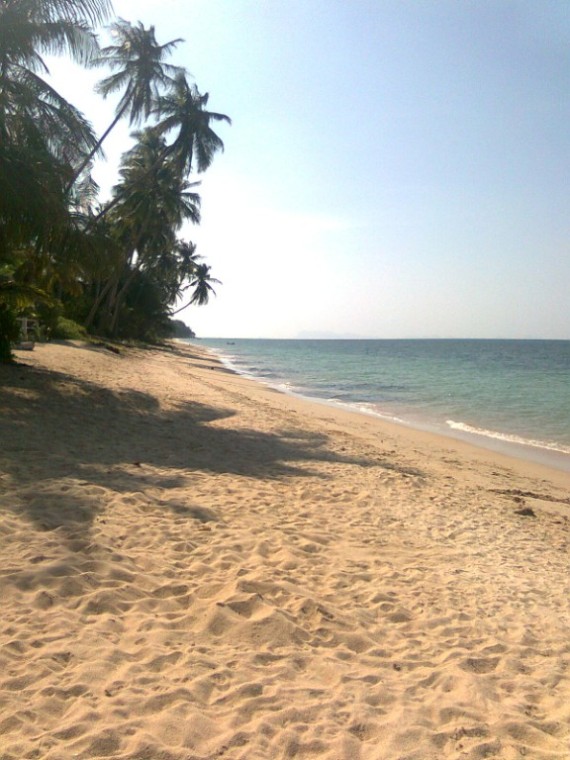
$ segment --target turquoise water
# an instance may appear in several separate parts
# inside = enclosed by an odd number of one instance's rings
[[[476,340],[244,340],[203,339],[198,344],[215,350],[229,366],[239,372],[289,392],[321,400],[416,427],[470,440],[482,446],[503,451],[570,470],[570,341]]]

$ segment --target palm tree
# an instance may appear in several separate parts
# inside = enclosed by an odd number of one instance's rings
[[[190,241],[178,240],[176,246],[176,253],[179,262],[178,267],[183,280],[193,276],[199,261],[203,257],[196,252],[196,244]]]
[[[80,113],[51,87],[40,75],[50,73],[41,54],[68,52],[76,62],[85,63],[98,51],[97,42],[88,22],[104,20],[110,8],[108,0],[3,0],[0,4],[0,151],[0,194],[5,202],[0,208],[0,222],[10,224],[15,207],[21,216],[26,216],[25,206],[45,207],[42,184],[45,179],[55,175],[63,185],[66,181],[70,162],[75,163],[96,147],[96,139],[90,126]]]
[[[170,313],[170,316],[173,316],[181,311],[191,305],[204,305],[208,303],[211,294],[217,295],[211,283],[222,284],[219,280],[210,275],[211,266],[204,264],[197,264],[192,277],[188,286],[194,288],[192,296],[188,302],[183,306]]]
[[[166,319],[171,304],[192,286],[192,303],[206,303],[213,290],[209,267],[198,263],[194,244],[177,241],[176,234],[184,221],[199,222],[200,199],[188,177],[192,170],[204,171],[224,144],[211,128],[214,121],[230,121],[226,115],[207,112],[208,97],[187,81],[183,70],[164,61],[180,39],[159,46],[153,29],[119,19],[112,27],[113,44],[100,51],[92,28],[106,20],[111,9],[109,0],[0,0],[0,348],[8,350],[19,312],[43,303],[58,309],[63,304],[82,319],[92,304],[88,325],[103,304],[109,331],[117,329],[120,318],[135,309],[139,285],[155,305],[157,318]],[[101,81],[96,90],[105,97],[115,92],[121,96],[111,125],[99,141],[85,117],[46,82],[47,67],[44,55],[64,52],[81,65],[110,65],[112,74]],[[112,202],[96,212],[97,188],[86,170],[114,125],[125,116],[131,125],[155,116],[161,124],[136,136],[138,143],[125,157]],[[175,135],[170,146],[165,138]]]
[[[196,253],[196,247],[194,243],[183,240],[176,240],[174,246],[157,257],[152,271],[162,290],[164,299],[164,306],[169,312],[169,307],[183,296],[183,293],[189,288],[188,282],[193,278],[199,261],[202,257]]]
[[[107,18],[111,10],[111,3],[107,0],[2,0],[0,7],[0,78],[10,77],[12,67],[20,67],[32,72],[48,73],[48,68],[40,53],[59,54],[66,52],[77,62],[85,63],[98,51],[97,42],[90,25],[101,23]]]
[[[33,214],[37,209],[36,224],[27,232],[31,236],[37,232],[38,224],[51,226],[56,218],[67,212],[64,190],[70,171],[70,162],[85,155],[96,143],[91,129],[80,113],[48,85],[43,86],[40,79],[16,68],[11,79],[0,84],[0,116],[0,217],[5,224],[17,218],[31,222]]]
[[[128,317],[129,325],[147,334],[161,332],[166,335],[171,326],[172,306],[189,288],[195,287],[190,303],[201,305],[208,302],[210,294],[215,293],[211,284],[220,282],[210,275],[210,268],[199,263],[200,256],[196,253],[196,245],[179,239],[172,248],[167,248],[147,261],[144,268],[138,272],[126,300],[129,308]]]
[[[121,179],[114,189],[120,200],[113,211],[112,219],[128,251],[127,263],[131,264],[136,257],[139,268],[145,263],[145,259],[164,247],[173,245],[173,236],[186,220],[198,225],[200,218],[200,196],[192,190],[196,183],[189,183],[177,174],[173,165],[162,160],[165,150],[164,140],[151,127],[135,135],[138,143],[124,155],[120,175]]]
[[[171,82],[173,76],[180,72],[180,68],[163,62],[165,58],[182,39],[176,39],[160,46],[156,40],[154,25],[146,29],[140,21],[135,26],[123,19],[118,19],[111,27],[111,33],[117,43],[103,48],[99,56],[90,61],[91,66],[108,66],[115,72],[100,82],[95,90],[105,98],[109,95],[124,90],[117,106],[114,119],[98,141],[96,146],[76,170],[68,190],[80,175],[102,145],[104,141],[122,117],[128,114],[130,125],[138,124],[149,116],[159,95],[160,89]]]
[[[120,305],[137,272],[151,266],[153,259],[175,246],[175,234],[186,220],[197,224],[200,219],[200,198],[193,190],[193,185],[180,177],[172,163],[159,160],[164,156],[165,146],[164,140],[150,127],[137,134],[138,142],[123,158],[123,164],[120,172],[121,180],[114,189],[118,200],[109,218],[123,252],[121,261],[113,276],[108,282],[88,320],[89,325],[103,300],[107,297],[106,314],[107,329],[112,332],[116,329]]]
[[[43,55],[65,53],[83,65],[99,51],[91,25],[105,21],[111,9],[109,0],[1,0],[0,8],[0,268],[2,275],[0,286],[0,343],[5,356],[19,309],[47,299],[47,294],[33,277],[39,272],[45,273],[45,264],[49,262],[51,247],[71,221],[63,189],[72,173],[71,166],[92,151],[97,141],[89,124],[80,113],[46,82],[44,76],[49,73]]]
[[[59,54],[67,53],[77,62],[85,64],[98,52],[97,40],[88,22],[97,22],[105,18],[110,8],[109,0],[3,0],[0,6],[0,125],[2,141],[10,138],[14,123],[20,125],[25,122],[29,131],[44,137],[54,155],[67,160],[74,160],[92,150],[96,143],[91,127],[77,110],[57,93],[40,75],[50,73],[41,53]]]
[[[231,124],[231,119],[226,115],[205,110],[210,95],[201,95],[196,85],[189,85],[184,72],[179,72],[169,90],[158,99],[156,107],[153,112],[159,120],[156,128],[161,135],[177,129],[177,134],[173,142],[168,146],[167,153],[174,161],[180,172],[188,176],[192,170],[194,160],[198,172],[203,172],[210,166],[216,152],[223,151],[224,146],[223,142],[210,126],[211,122],[224,121]]]
[[[190,174],[195,157],[198,171],[204,172],[211,164],[216,152],[224,149],[223,143],[210,126],[210,121],[225,121],[231,124],[231,119],[226,115],[204,110],[210,95],[201,95],[196,86],[188,84],[184,70],[179,68],[162,64],[167,76],[156,78],[154,89],[147,88],[137,101],[145,103],[145,109],[140,113],[146,117],[153,114],[158,119],[164,117],[154,128],[158,134],[162,135],[178,128],[178,133],[173,143],[165,147],[163,153],[156,156],[156,166],[167,160],[171,161],[178,172],[186,176]],[[107,203],[93,219],[93,223],[106,216],[120,202],[121,196],[116,187],[114,199]],[[99,147],[107,135],[117,122],[124,107],[128,105],[125,92],[117,111],[117,116],[99,142]],[[108,84],[114,86],[118,81],[112,76],[100,83],[100,87]],[[164,95],[159,96],[159,84],[165,84],[168,88]],[[182,40],[175,40],[162,47],[167,48]],[[139,24],[139,36],[145,32],[144,28]],[[151,165],[148,170],[149,176],[156,167]],[[76,177],[87,164],[87,160],[78,171]],[[149,30],[154,39],[154,27]],[[157,100],[152,107],[153,97]],[[106,48],[104,52],[115,48]],[[104,61],[103,55],[98,61]]]

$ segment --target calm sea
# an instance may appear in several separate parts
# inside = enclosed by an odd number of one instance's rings
[[[215,350],[226,364],[238,372],[291,393],[317,399],[419,428],[469,440],[483,446],[570,470],[570,341],[512,340],[244,340],[202,339],[199,344]]]

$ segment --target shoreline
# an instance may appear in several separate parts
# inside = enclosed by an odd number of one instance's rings
[[[0,367],[0,510],[2,620],[0,624],[0,746],[5,760],[35,756],[43,760],[164,758],[168,760],[284,760],[296,757],[324,760],[472,760],[483,757],[547,760],[567,757],[570,741],[570,681],[568,671],[570,616],[570,475],[503,456],[458,441],[286,395],[228,370],[199,346],[175,344],[167,349],[126,349],[117,355],[98,347],[48,344],[18,355],[21,366]]]
[[[496,437],[461,429],[445,428],[434,423],[399,419],[377,412],[359,408],[365,402],[344,402],[321,398],[297,392],[248,372],[242,371],[223,355],[223,350],[200,345],[193,338],[191,342],[182,340],[181,344],[194,345],[206,352],[231,371],[247,380],[256,382],[292,397],[301,399],[311,403],[327,406],[354,414],[367,416],[388,423],[452,440],[466,443],[484,451],[492,452],[525,462],[564,472],[570,474],[570,455],[557,449],[534,445],[530,442],[524,443],[508,439],[508,434],[503,438],[499,432]]]

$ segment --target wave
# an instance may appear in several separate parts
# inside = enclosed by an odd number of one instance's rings
[[[464,423],[451,420],[447,420],[446,423],[451,429],[488,438],[530,447],[567,454],[570,454],[570,447],[556,442],[550,442],[531,439],[527,439],[517,435],[503,433],[496,431],[480,428]]]
[[[375,380],[355,373],[355,377],[348,378],[343,364],[337,377],[328,371],[316,372],[313,365],[304,371],[304,365],[297,367],[293,361],[280,372],[268,358],[266,365],[263,357],[243,356],[231,347],[208,346],[209,350],[228,368],[245,377],[262,383],[285,393],[350,410],[407,426],[442,434],[452,434],[477,437],[480,445],[495,449],[497,445],[519,447],[519,455],[525,450],[527,455],[540,461],[545,456],[556,459],[556,455],[570,456],[570,445],[564,436],[559,440],[554,427],[551,433],[543,432],[550,440],[522,436],[498,431],[446,418],[444,410],[448,403],[443,404],[437,393],[434,401],[433,394],[422,399],[421,388],[416,392],[415,386],[386,382],[384,377]],[[518,410],[513,406],[513,415],[520,416],[520,404]],[[447,414],[455,414],[448,407]]]
[[[287,392],[295,388],[290,382],[282,379],[282,376],[270,370],[243,362],[238,357],[210,347],[208,348],[217,357],[224,367],[241,376],[268,385],[282,391]]]
[[[349,402],[340,400],[336,397],[326,399],[331,404],[364,414],[380,418],[387,421],[400,424],[407,425],[405,420],[388,412],[381,410],[377,404],[366,402],[351,401]]]

